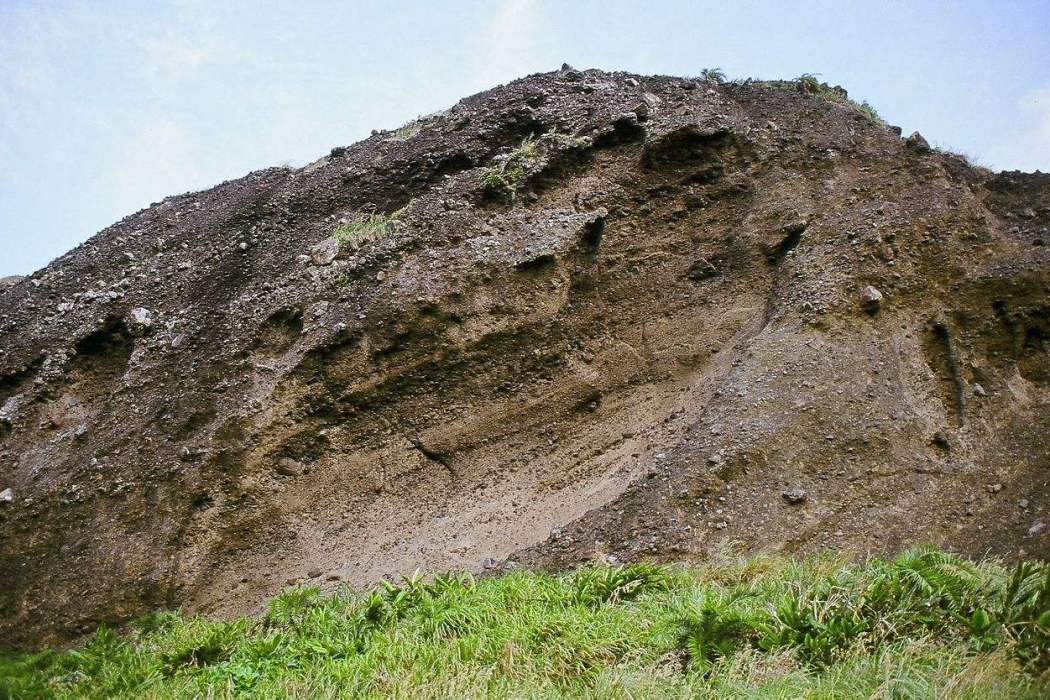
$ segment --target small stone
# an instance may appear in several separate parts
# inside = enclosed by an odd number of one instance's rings
[[[723,530],[727,528],[729,524],[725,521],[721,521],[715,524],[715,528],[719,530]]]
[[[788,504],[797,505],[803,503],[807,498],[807,492],[799,486],[796,486],[786,491],[782,492],[782,497]]]
[[[860,300],[862,308],[869,314],[875,314],[879,312],[883,298],[882,292],[870,285],[863,288],[860,293]]]
[[[12,488],[7,488],[0,492],[0,505],[12,503],[14,499],[14,496]]]
[[[311,259],[314,264],[320,266],[330,265],[336,258],[340,249],[340,244],[338,240],[334,238],[327,238],[311,247],[310,252]]]
[[[242,251],[246,251],[249,247],[247,242],[243,241],[239,243],[238,248]]]
[[[986,391],[981,384],[977,383],[973,383],[973,391],[974,395],[982,397],[986,396]]]
[[[303,467],[300,462],[287,457],[283,457],[278,462],[275,469],[276,472],[284,476],[297,476],[303,473]]]
[[[1027,532],[1028,536],[1036,536],[1044,532],[1046,528],[1046,524],[1042,521],[1038,521],[1029,528]]]
[[[18,394],[6,400],[0,407],[0,424],[8,426],[12,425],[19,415],[23,406],[27,400],[25,394]]]
[[[376,275],[376,280],[380,282],[384,281],[385,280],[387,275],[385,271],[380,270]]]
[[[499,562],[495,559],[491,558],[484,559],[483,566],[484,568],[489,570],[497,568],[499,566]]]
[[[307,578],[316,578],[320,576],[324,572],[318,568],[313,568],[307,571]]]
[[[994,494],[1000,492],[1003,488],[1001,483],[990,484],[986,485],[986,490],[990,493]]]
[[[128,315],[125,322],[129,333],[132,337],[141,337],[151,332],[154,324],[151,312],[145,308],[139,307],[131,310]]]
[[[1021,509],[1025,509],[1028,508],[1029,504],[1030,503],[1028,499],[1021,499],[1018,501],[1018,505]]]

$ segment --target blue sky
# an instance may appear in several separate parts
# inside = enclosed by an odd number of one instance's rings
[[[790,78],[809,71],[873,104],[887,120],[995,169],[1050,170],[1050,0],[1005,2],[660,2],[505,0],[482,2],[289,2],[194,0],[141,2],[0,0],[0,275],[29,273],[118,219],[168,195],[203,188],[268,165],[309,163],[332,148],[448,106],[461,97],[529,73],[556,69],[560,64],[690,76],[707,67],[721,66],[730,77]]]

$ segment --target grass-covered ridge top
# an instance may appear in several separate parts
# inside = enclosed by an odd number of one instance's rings
[[[645,565],[588,568],[558,576],[520,572],[478,580],[465,574],[410,578],[363,593],[348,590],[327,598],[314,588],[291,589],[272,601],[263,618],[220,622],[163,613],[141,620],[123,637],[105,628],[77,651],[20,656],[0,661],[0,697],[223,697],[246,693],[258,697],[549,697],[553,696],[594,697],[1046,697],[1050,690],[1050,566],[1033,562],[1008,569],[994,563],[973,563],[933,549],[917,549],[895,558],[852,565],[828,557],[802,560],[760,557],[734,563],[685,568]]]

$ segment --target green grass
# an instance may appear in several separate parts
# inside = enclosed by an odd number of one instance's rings
[[[1050,695],[1050,567],[1029,563],[1010,570],[993,563],[975,564],[932,549],[917,549],[891,560],[852,565],[830,557],[802,560],[762,557],[726,564],[674,569],[648,565],[588,568],[560,576],[520,572],[476,581],[466,574],[410,578],[360,593],[347,591],[325,598],[315,588],[292,588],[273,600],[262,618],[220,622],[165,613],[145,617],[122,636],[104,628],[78,649],[0,659],[0,698],[79,697],[461,697],[942,698],[1036,698]]]
[[[332,236],[342,245],[349,245],[356,247],[365,241],[378,239],[388,234],[393,224],[405,210],[404,208],[391,214],[375,214],[359,215],[351,221],[337,229]]]
[[[481,177],[482,187],[488,192],[494,194],[507,194],[513,199],[519,189],[525,182],[528,175],[527,168],[539,155],[538,147],[534,138],[530,136],[524,139],[520,145],[498,164],[485,169]]]
[[[856,110],[875,123],[885,125],[884,121],[872,105],[865,101],[859,103],[851,99],[840,89],[833,88],[826,83],[821,82],[816,74],[805,73],[796,80],[801,87],[803,91],[820,97],[830,102],[849,106]]]

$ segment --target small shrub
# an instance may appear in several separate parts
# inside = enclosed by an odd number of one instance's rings
[[[491,195],[507,195],[513,200],[519,188],[525,183],[528,175],[527,168],[539,155],[538,147],[534,137],[529,136],[513,151],[497,164],[488,168],[482,173],[481,182],[483,189]]]
[[[700,76],[703,81],[719,84],[725,83],[726,75],[722,68],[716,67],[714,68],[706,68],[702,70]]]
[[[797,80],[799,84],[805,92],[813,94],[818,94],[822,92],[822,83],[818,80],[818,74],[803,73]]]

